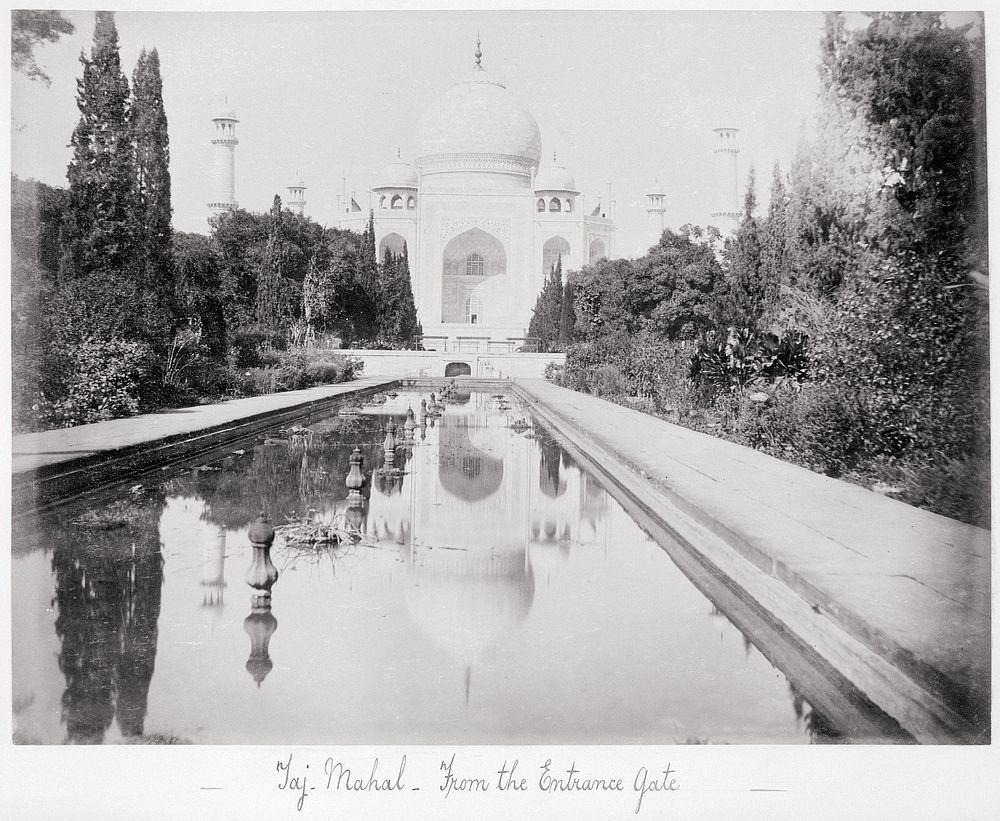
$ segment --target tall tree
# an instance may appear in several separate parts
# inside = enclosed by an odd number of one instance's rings
[[[71,138],[73,157],[68,169],[69,201],[63,233],[62,277],[76,278],[99,272],[127,275],[133,270],[135,242],[135,175],[129,128],[129,86],[121,66],[113,12],[96,12],[94,43],[90,57],[80,55],[84,73],[77,83],[77,102],[80,118]]]
[[[133,94],[130,112],[130,133],[135,156],[136,239],[137,274],[141,287],[155,297],[155,316],[146,317],[150,332],[165,336],[173,327],[173,273],[171,232],[171,181],[169,169],[169,140],[166,115],[163,106],[159,56],[155,48],[149,52],[142,49],[133,76]]]
[[[374,212],[370,211],[369,221],[363,234],[360,252],[357,263],[356,276],[358,286],[355,303],[350,308],[355,317],[354,322],[357,335],[363,339],[371,339],[378,334],[378,321],[379,283],[378,262],[375,241]]]
[[[540,351],[551,351],[559,342],[563,300],[561,254],[552,269],[536,301],[536,305],[528,329],[528,336],[539,339]]]
[[[769,293],[761,278],[762,249],[760,224],[755,215],[756,207],[755,176],[751,167],[745,197],[743,218],[731,242],[727,244],[724,255],[730,285],[728,322],[733,325],[755,329],[761,326],[768,311],[773,305],[773,295]]]
[[[282,306],[284,259],[282,224],[282,204],[280,196],[275,195],[270,213],[268,237],[263,261],[259,268],[256,298],[256,317],[258,322],[264,325],[273,325],[282,318]]]
[[[559,329],[559,336],[558,340],[561,346],[573,342],[574,338],[575,317],[574,300],[574,285],[570,276],[567,276],[563,289]]]
[[[415,337],[419,335],[419,327],[408,261],[408,250],[404,241],[402,254],[397,261],[394,288],[396,295],[396,322],[394,330],[398,344],[404,347],[412,344]]]
[[[763,231],[761,254],[762,278],[769,280],[779,283],[787,281],[787,205],[788,197],[780,165],[776,161],[773,172],[769,208]]]
[[[75,31],[74,27],[59,11],[49,10],[21,10],[12,10],[11,25],[12,44],[11,49],[12,68],[33,80],[38,80],[49,86],[50,79],[34,59],[34,48],[44,42],[55,43],[62,34],[71,34]]]

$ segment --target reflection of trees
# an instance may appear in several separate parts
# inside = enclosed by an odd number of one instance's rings
[[[61,642],[59,666],[67,682],[62,701],[68,740],[72,743],[101,743],[115,715],[123,737],[142,736],[149,687],[154,668],[163,566],[158,523],[163,506],[163,497],[148,499],[125,500],[87,514],[82,524],[48,524],[46,533],[52,541],[58,615],[55,627]]]
[[[362,450],[366,475],[381,462],[380,418],[374,417],[343,420],[335,417],[315,426],[310,434],[266,441],[270,444],[259,443],[244,457],[229,456],[215,464],[222,470],[196,470],[184,479],[187,492],[197,495],[206,502],[206,520],[230,529],[237,529],[246,525],[262,510],[278,524],[286,516],[299,517],[311,509],[324,510],[348,495],[345,480],[350,468],[349,459],[352,448],[357,444]],[[396,467],[405,465],[405,457],[402,448],[396,450]],[[362,493],[368,494],[368,484]]]
[[[539,487],[543,494],[551,498],[557,498],[565,492],[566,484],[561,478],[560,473],[563,450],[551,436],[541,428],[536,428],[536,439],[539,447],[541,460],[540,464]]]
[[[841,733],[835,729],[825,716],[810,706],[807,713],[804,707],[808,706],[803,696],[793,683],[789,679],[788,687],[792,697],[793,708],[797,720],[804,721],[805,727],[809,735],[811,743],[819,744],[842,743],[844,739]]]

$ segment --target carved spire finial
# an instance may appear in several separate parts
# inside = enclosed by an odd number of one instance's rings
[[[480,37],[477,31],[477,41],[475,54],[476,66],[477,69],[482,70],[481,60],[482,56]]]

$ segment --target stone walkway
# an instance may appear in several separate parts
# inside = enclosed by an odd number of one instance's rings
[[[766,574],[785,583],[811,605],[942,700],[976,727],[989,727],[990,680],[991,548],[989,532],[893,500],[865,489],[815,473],[756,451],[587,395],[552,385],[544,380],[519,380],[517,386],[539,407],[627,466],[710,532],[716,534]]]

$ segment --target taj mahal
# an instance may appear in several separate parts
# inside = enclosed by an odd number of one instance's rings
[[[451,348],[502,352],[522,345],[537,294],[560,257],[566,271],[613,253],[614,223],[598,202],[588,214],[572,174],[554,159],[542,162],[542,139],[535,119],[501,82],[484,69],[478,44],[472,71],[441,95],[425,112],[418,126],[418,153],[413,164],[398,157],[385,164],[372,187],[375,233],[380,260],[387,248],[397,255],[407,248],[418,315],[423,327],[425,349],[447,345]],[[369,215],[362,210],[344,210],[340,226],[361,231]]]
[[[425,350],[504,354],[522,349],[536,299],[557,262],[565,272],[615,255],[614,203],[608,197],[584,197],[572,174],[553,153],[543,155],[542,137],[535,118],[500,81],[484,68],[478,39],[471,71],[445,91],[425,111],[418,124],[416,157],[410,162],[398,154],[383,165],[370,188],[378,260],[388,251],[398,255],[406,251]],[[211,213],[237,207],[235,193],[236,114],[228,105],[214,119]],[[712,215],[734,225],[738,217],[736,128],[715,129],[719,206]],[[370,212],[345,193],[337,207],[337,227],[363,232]],[[657,182],[645,193],[653,243],[663,231],[664,194]],[[305,183],[297,178],[287,189],[286,207],[301,214],[305,207]]]

